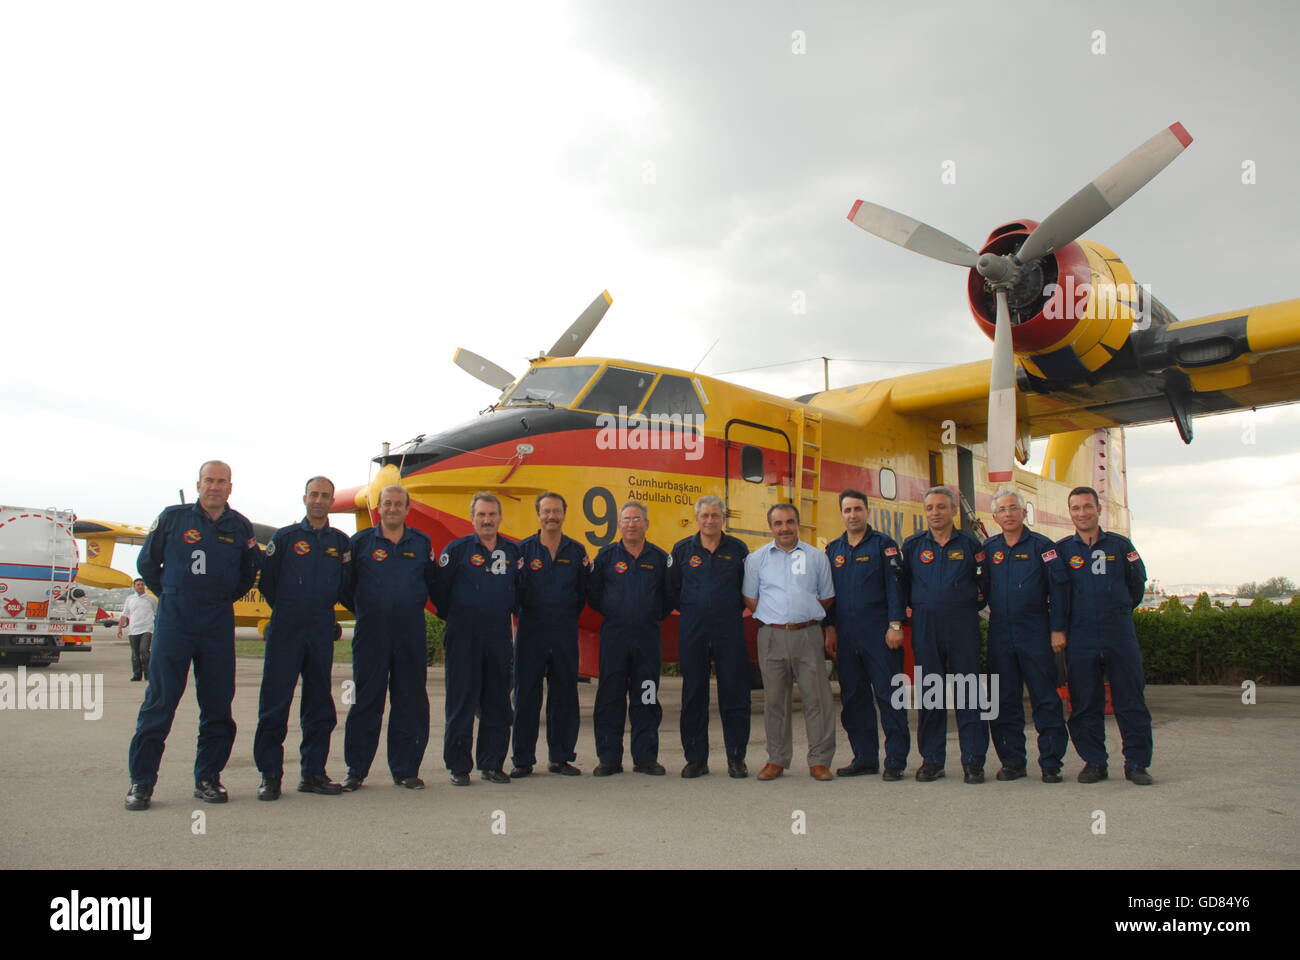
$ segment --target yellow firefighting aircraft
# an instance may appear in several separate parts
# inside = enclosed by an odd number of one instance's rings
[[[872,203],[854,203],[848,219],[862,229],[921,254],[969,269],[968,296],[977,324],[994,340],[993,359],[786,399],[683,370],[618,359],[576,356],[612,301],[606,291],[519,380],[493,362],[461,349],[455,363],[501,393],[498,400],[472,421],[383,452],[370,483],[337,493],[334,511],[355,513],[359,530],[372,525],[381,487],[398,482],[411,493],[411,523],[429,534],[437,548],[472,530],[467,513],[472,492],[487,489],[502,496],[504,535],[520,539],[537,529],[533,499],[540,491],[559,491],[571,505],[566,531],[593,552],[616,538],[619,504],[634,499],[649,506],[650,539],[665,548],[694,531],[694,502],[705,493],[725,498],[728,531],[754,546],[770,538],[764,514],[772,503],[798,504],[804,539],[820,545],[842,532],[835,495],[848,486],[871,496],[871,524],[900,540],[924,526],[921,502],[926,488],[943,482],[960,491],[962,525],[980,532],[996,488],[1011,485],[1026,497],[1030,524],[1054,539],[1071,533],[1066,493],[1078,484],[1100,492],[1103,526],[1129,533],[1123,427],[1173,420],[1186,443],[1192,439],[1192,417],[1300,400],[1300,299],[1180,321],[1138,284],[1113,250],[1079,238],[1155,176],[1192,141],[1181,124],[1173,124],[1133,151],[1041,221],[1015,220],[994,229],[979,252],[927,225]],[[596,674],[598,617],[588,612],[582,623],[581,672]],[[1019,468],[1034,438],[1048,438],[1045,462],[1037,474]],[[674,617],[664,625],[665,661],[677,656]]]

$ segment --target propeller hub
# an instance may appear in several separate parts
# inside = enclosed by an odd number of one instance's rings
[[[1019,275],[1019,263],[1009,256],[986,253],[978,258],[976,265],[976,270],[985,280],[994,285],[1005,284],[1014,284]]]

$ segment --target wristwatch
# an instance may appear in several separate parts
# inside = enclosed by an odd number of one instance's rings
[[[890,630],[902,630],[902,625],[901,621],[893,621],[889,623]]]

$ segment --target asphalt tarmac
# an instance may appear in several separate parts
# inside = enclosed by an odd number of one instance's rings
[[[948,777],[918,784],[915,739],[906,780],[887,784],[876,775],[818,783],[807,775],[802,713],[795,704],[795,765],[776,781],[759,783],[752,777],[766,760],[761,691],[756,691],[746,781],[727,778],[714,690],[710,777],[680,780],[680,679],[664,678],[660,758],[668,777],[632,774],[596,780],[591,715],[596,683],[580,685],[582,712],[577,778],[539,774],[504,786],[475,780],[470,788],[452,787],[441,762],[445,679],[441,669],[430,669],[431,737],[422,772],[428,789],[413,792],[391,784],[383,740],[365,788],[337,797],[297,794],[297,705],[286,745],[285,795],[274,804],[256,801],[259,776],[251,757],[262,661],[239,657],[234,712],[240,730],[223,779],[232,801],[208,806],[191,797],[197,714],[192,683],[177,713],[150,811],[126,812],[121,805],[128,786],[126,754],[145,684],[130,682],[128,644],[96,636],[92,652],[65,656],[61,663],[26,676],[103,675],[102,716],[87,720],[85,710],[0,709],[3,802],[0,806],[0,868],[19,868],[550,868],[1050,868],[1073,869],[1294,868],[1300,865],[1300,752],[1296,748],[1300,687],[1258,687],[1256,704],[1245,705],[1239,687],[1147,687],[1148,704],[1155,719],[1154,787],[1137,787],[1123,780],[1117,728],[1107,717],[1112,780],[1090,786],[1074,782],[1082,763],[1070,748],[1061,785],[1043,784],[1036,775],[1006,784],[992,780],[999,763],[990,749],[985,785],[963,784],[954,722],[949,722]],[[344,708],[341,704],[327,771],[341,781]],[[835,766],[850,762],[847,742],[839,729]],[[335,666],[335,702],[351,665]],[[0,683],[14,684],[17,668],[2,666]]]

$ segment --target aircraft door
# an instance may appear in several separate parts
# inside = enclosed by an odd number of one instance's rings
[[[727,532],[734,534],[749,534],[768,537],[770,533],[766,518],[767,508],[776,503],[792,502],[793,451],[791,441],[786,433],[776,428],[744,420],[730,420],[725,427],[725,496],[727,507]]]

